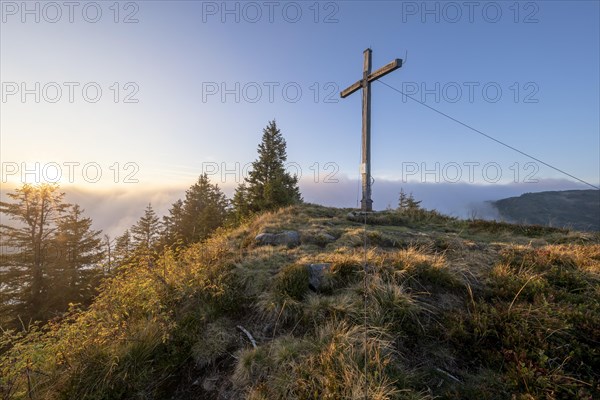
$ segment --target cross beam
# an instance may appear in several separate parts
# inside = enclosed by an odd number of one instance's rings
[[[402,63],[402,59],[396,59],[383,67],[371,73],[372,59],[372,50],[369,48],[364,51],[363,78],[341,92],[340,96],[344,98],[361,89],[363,90],[362,105],[362,156],[361,163],[362,191],[361,210],[365,212],[372,212],[371,185],[371,136],[370,132],[371,112],[371,94],[370,90],[371,82],[376,80],[401,67]]]

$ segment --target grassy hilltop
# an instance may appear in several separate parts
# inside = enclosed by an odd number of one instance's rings
[[[154,262],[124,265],[116,276],[104,283],[94,304],[86,311],[75,310],[41,330],[32,328],[28,336],[5,331],[0,347],[7,349],[0,362],[0,397],[4,399],[337,399],[364,398],[366,388],[369,399],[600,399],[600,238],[597,234],[483,221],[460,221],[422,210],[407,213],[383,212],[368,216],[366,230],[361,216],[351,217],[348,210],[300,205],[261,215],[238,228],[221,231],[205,242],[166,252]],[[259,246],[254,238],[260,233],[275,233],[288,230],[300,232],[300,246]],[[310,290],[308,264],[328,263],[318,291]],[[369,272],[365,285],[363,266],[366,258]]]

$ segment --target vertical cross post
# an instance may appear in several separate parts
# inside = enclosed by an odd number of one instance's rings
[[[371,92],[370,90],[371,82],[401,67],[402,63],[402,59],[396,59],[390,63],[371,74],[372,62],[372,50],[369,48],[364,51],[363,74],[362,79],[358,81],[340,93],[340,97],[344,98],[360,89],[363,89],[362,110],[362,145],[361,168],[362,190],[361,210],[365,212],[372,212],[371,185],[372,181],[371,174],[371,133],[370,129],[371,121]]]
[[[364,51],[363,75],[362,84],[363,91],[362,106],[362,149],[361,164],[362,194],[361,207],[362,211],[372,211],[371,186],[371,133],[370,129],[371,113],[371,93],[370,88],[371,84],[368,78],[371,73],[372,57],[372,50],[369,48]]]

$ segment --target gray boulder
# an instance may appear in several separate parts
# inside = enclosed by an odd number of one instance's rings
[[[300,234],[296,231],[286,231],[279,233],[261,233],[255,237],[255,241],[259,246],[266,245],[285,245],[289,247],[294,247],[300,245]]]
[[[308,266],[309,278],[309,288],[314,291],[318,292],[321,288],[324,282],[325,272],[330,270],[330,264],[324,263],[319,264],[311,264]]]

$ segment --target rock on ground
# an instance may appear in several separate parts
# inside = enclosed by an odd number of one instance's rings
[[[300,234],[296,231],[285,231],[280,233],[261,233],[255,237],[255,242],[259,245],[286,245],[289,247],[294,247],[300,245]]]

